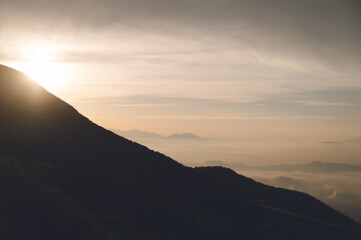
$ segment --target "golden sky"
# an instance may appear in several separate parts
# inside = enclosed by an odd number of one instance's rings
[[[23,0],[1,0],[0,5],[0,63],[13,67],[28,74],[53,93],[68,102],[93,121],[107,128],[120,129],[139,129],[167,135],[176,132],[192,132],[200,136],[218,140],[218,145],[191,153],[202,159],[260,163],[277,162],[297,162],[314,160],[360,162],[361,130],[361,9],[359,1],[262,1],[200,0],[196,1],[130,0],[113,1],[77,0],[67,1]],[[191,157],[174,150],[174,157],[189,162]]]

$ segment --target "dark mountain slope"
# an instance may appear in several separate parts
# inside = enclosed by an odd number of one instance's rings
[[[46,91],[21,73],[0,65],[0,187],[1,239],[245,239],[254,238],[265,239],[260,235],[253,235],[254,221],[249,220],[256,218],[258,222],[266,221],[267,213],[261,209],[255,212],[249,206],[249,200],[255,198],[265,200],[270,195],[275,206],[282,208],[284,203],[280,192],[230,172],[224,172],[218,182],[213,176],[213,170],[206,168],[201,170],[188,168],[165,156],[116,135],[96,125],[80,114],[72,107]],[[352,228],[360,227],[356,223],[305,194],[284,190],[282,194],[293,200],[295,205],[286,208],[295,211],[301,206],[302,213]],[[319,207],[323,210],[315,212]]]
[[[316,218],[321,220],[330,221],[330,219],[338,219],[338,224],[345,226],[352,225],[348,219],[340,218],[341,214],[333,210],[325,204],[310,196],[310,195],[295,191],[288,190],[265,185],[243,176],[238,175],[237,173],[230,169],[222,167],[202,167],[193,169],[198,173],[216,184],[220,185],[236,194],[257,202],[265,202],[267,205],[307,216]]]
[[[24,75],[2,66],[0,78],[0,106],[1,112],[0,133],[0,149],[2,156],[10,156],[20,159],[23,168],[31,168],[34,163],[46,167],[38,181],[55,188],[67,197],[71,197],[82,202],[81,205],[86,204],[101,206],[105,206],[112,212],[117,212],[146,225],[142,227],[142,231],[153,232],[177,239],[182,239],[181,235],[197,233],[191,222],[198,221],[195,214],[202,212],[206,216],[208,212],[202,201],[196,201],[204,196],[218,200],[217,191],[213,192],[212,188],[192,174],[192,170],[184,167],[171,159],[137,144],[120,137],[94,124],[79,114],[70,106],[27,79]],[[225,211],[225,216],[235,219],[237,214],[230,208],[213,210],[218,212]],[[181,231],[176,229],[171,231],[168,236],[167,229],[175,227],[180,220],[185,229]],[[229,193],[229,200],[236,202]],[[179,237],[171,236],[176,233]],[[153,222],[158,225],[152,227]],[[206,231],[213,232],[211,228]]]

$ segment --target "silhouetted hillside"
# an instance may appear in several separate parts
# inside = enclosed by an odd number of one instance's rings
[[[79,113],[71,106],[46,91],[21,73],[0,65],[0,239],[53,239],[180,239],[220,239],[272,239],[264,231],[260,231],[259,226],[272,220],[274,214],[256,202],[272,201],[269,206],[305,215],[313,219],[320,219],[350,229],[358,229],[360,225],[306,194],[267,186],[241,176],[228,169],[218,168],[188,168],[161,154],[121,137],[93,123]],[[267,232],[289,239],[303,239],[308,233],[310,237],[315,231],[322,237],[334,239],[358,239],[341,230],[330,230],[314,223],[294,222],[281,218],[268,227]]]

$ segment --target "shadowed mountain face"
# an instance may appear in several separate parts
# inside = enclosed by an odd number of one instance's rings
[[[358,229],[360,225],[306,194],[267,186],[241,176],[228,169],[222,168],[188,168],[161,154],[118,136],[96,125],[80,114],[72,107],[46,91],[21,73],[0,65],[0,192],[0,239],[216,239],[271,239],[268,235],[257,230],[257,226],[267,223],[273,219],[269,211],[259,207],[255,202],[267,200],[273,207],[304,215],[351,229]],[[330,230],[314,224],[294,222],[281,218],[266,229],[269,233],[291,239],[305,239],[305,235],[296,233],[301,230],[307,235],[315,232],[330,239],[356,239],[340,230]]]

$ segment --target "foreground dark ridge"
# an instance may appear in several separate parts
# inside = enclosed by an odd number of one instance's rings
[[[217,239],[272,239],[272,236],[281,236],[285,239],[310,239],[317,233],[318,239],[358,239],[342,231],[326,229],[316,224],[293,221],[281,218],[277,224],[269,225],[266,230],[255,228],[269,223],[272,216],[267,209],[255,207],[253,202],[267,201],[267,206],[334,224],[349,229],[359,229],[360,225],[314,198],[303,193],[270,187],[241,176],[226,168],[188,168],[161,154],[118,136],[93,123],[79,113],[72,107],[48,92],[19,72],[0,65],[0,189],[0,239]]]

